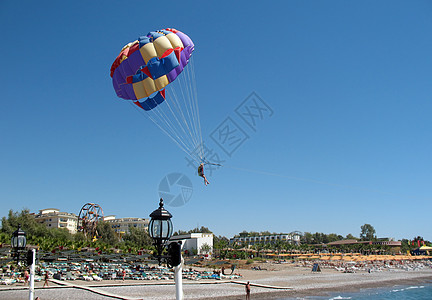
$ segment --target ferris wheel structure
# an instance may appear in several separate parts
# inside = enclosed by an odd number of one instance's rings
[[[90,237],[92,238],[96,237],[97,233],[97,225],[99,221],[103,221],[104,216],[102,208],[100,205],[93,203],[85,203],[81,209],[78,218],[78,231],[83,232],[86,237]]]

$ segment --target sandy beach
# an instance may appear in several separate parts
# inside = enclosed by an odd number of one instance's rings
[[[419,268],[406,269],[398,268],[382,270],[378,270],[371,272],[360,270],[354,273],[345,273],[334,268],[324,267],[321,272],[312,272],[310,265],[265,263],[259,266],[264,270],[238,269],[243,278],[236,280],[201,280],[197,281],[183,280],[184,299],[244,299],[245,292],[244,283],[248,281],[252,284],[251,295],[252,299],[274,299],[311,296],[322,296],[335,292],[341,292],[356,291],[360,289],[389,286],[414,285],[432,282],[432,269],[429,264],[418,264]],[[51,280],[49,287],[42,288],[44,282],[36,282],[35,296],[39,296],[41,300],[54,299],[159,299],[175,299],[175,288],[173,280],[160,281],[112,280],[95,283],[80,280],[72,281],[61,281]],[[12,286],[0,286],[0,299],[28,299],[28,288],[22,284],[16,284]]]

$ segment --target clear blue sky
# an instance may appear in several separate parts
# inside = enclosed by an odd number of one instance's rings
[[[286,1],[282,2],[244,1],[172,1],[158,3],[145,1],[5,1],[0,2],[1,48],[2,66],[0,76],[2,91],[0,117],[0,215],[5,216],[10,208],[16,211],[26,208],[33,212],[52,207],[78,214],[82,205],[88,202],[100,203],[106,213],[122,217],[147,217],[158,205],[158,186],[163,177],[173,172],[185,174],[193,182],[193,195],[189,202],[180,207],[167,207],[174,216],[175,229],[188,230],[197,226],[206,226],[219,235],[231,236],[244,230],[280,232],[303,231],[359,235],[361,225],[368,223],[374,226],[379,237],[411,238],[418,235],[432,241],[431,213],[432,145],[432,17],[432,3],[428,1]],[[209,175],[210,185],[205,187],[193,168],[187,166],[184,153],[148,120],[115,95],[109,74],[110,66],[123,45],[150,31],[168,27],[176,28],[188,34],[196,44],[194,55],[202,129],[206,143],[226,161],[224,167]],[[250,137],[228,157],[209,136],[226,118],[231,118]],[[256,93],[274,113],[258,121],[254,131],[240,119],[235,110],[252,92]]]

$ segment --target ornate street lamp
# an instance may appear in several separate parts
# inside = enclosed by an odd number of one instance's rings
[[[181,246],[179,242],[173,242],[168,245],[168,255],[162,255],[162,253],[173,233],[173,226],[171,220],[172,216],[163,206],[163,200],[161,197],[159,205],[159,208],[154,211],[150,214],[151,220],[150,220],[148,229],[150,237],[153,239],[153,243],[157,249],[157,254],[156,256],[160,266],[163,258],[166,260],[168,266],[174,267],[174,276],[176,288],[176,300],[183,300],[182,277],[181,252]]]
[[[172,216],[163,206],[163,200],[161,197],[159,205],[159,208],[152,212],[150,215],[151,220],[150,220],[148,229],[150,237],[153,239],[153,243],[157,249],[157,257],[160,265],[163,257],[162,254],[167,242],[171,238],[173,231],[173,226],[171,220]]]
[[[20,224],[19,223],[18,228],[15,232],[13,232],[11,240],[11,245],[13,252],[14,256],[16,256],[17,264],[19,264],[20,258],[20,254],[22,253],[26,246],[26,234],[21,228]]]

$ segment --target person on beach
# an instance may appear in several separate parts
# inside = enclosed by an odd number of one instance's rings
[[[209,184],[209,182],[204,174],[204,165],[205,164],[201,163],[198,168],[198,175],[204,179],[204,184],[207,185]]]
[[[45,274],[44,279],[45,280],[44,283],[43,287],[48,286],[49,288],[49,284],[48,281],[49,277],[48,270]]]
[[[250,292],[251,290],[250,283],[249,280],[245,286],[246,294],[246,300],[250,300]]]
[[[29,273],[26,269],[24,272],[24,279],[26,286],[28,284],[29,278]]]

